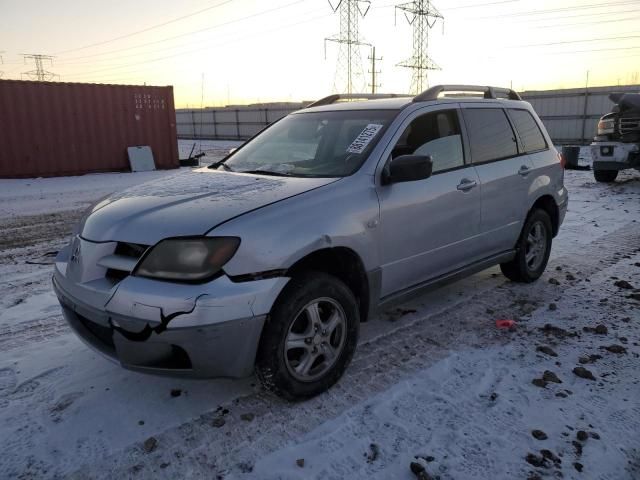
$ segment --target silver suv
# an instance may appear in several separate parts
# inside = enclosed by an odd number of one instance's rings
[[[308,397],[325,390],[339,379],[356,349],[359,326],[377,310],[441,284],[498,264],[509,279],[520,282],[536,281],[546,267],[552,240],[564,218],[568,199],[560,157],[533,108],[510,89],[456,85],[433,87],[415,97],[392,95],[333,95],[274,123],[224,159],[211,166],[126,190],[96,204],[80,224],[77,236],[57,256],[53,284],[66,319],[80,337],[99,352],[132,370],[202,377],[243,377],[255,370],[266,387],[287,398]]]

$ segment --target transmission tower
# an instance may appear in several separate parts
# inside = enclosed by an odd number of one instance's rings
[[[339,43],[339,48],[334,86],[334,91],[340,93],[353,93],[364,89],[365,79],[360,50],[361,46],[370,44],[362,42],[359,35],[359,17],[364,18],[368,12],[371,5],[370,0],[340,0],[335,4],[328,0],[330,6],[334,13],[338,12],[340,20],[340,30],[339,34],[325,39],[325,57],[326,55],[326,41]]]
[[[397,65],[412,69],[410,93],[417,94],[428,88],[428,70],[440,70],[440,68],[430,57],[428,53],[429,39],[429,32],[439,19],[444,20],[443,15],[431,4],[429,0],[415,0],[411,2],[395,6],[396,15],[398,11],[403,12],[406,19],[413,29],[413,52],[411,57],[407,60]]]
[[[57,75],[44,69],[44,62],[48,61],[52,66],[53,62],[53,56],[38,54],[23,54],[25,65],[28,60],[33,60],[35,64],[35,69],[22,73],[22,77],[26,76],[29,79],[41,81],[49,81],[55,78]]]
[[[5,51],[0,51],[0,64],[3,64],[3,59],[2,55],[4,52]],[[2,78],[4,72],[2,71],[0,71],[0,78]]]

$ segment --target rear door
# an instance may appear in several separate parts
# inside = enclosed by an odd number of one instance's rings
[[[505,110],[498,105],[492,106],[477,104],[468,104],[463,107],[464,118],[469,138],[472,162],[478,173],[482,187],[481,235],[480,240],[487,257],[514,248],[525,218],[528,207],[528,192],[533,177],[532,172],[533,165],[528,156],[521,150],[517,135],[512,126]]]
[[[449,107],[430,107],[417,111],[405,121],[392,140],[383,158],[385,165],[390,157],[408,154],[431,155],[433,162],[433,174],[429,179],[385,185],[378,184],[377,190],[380,203],[380,254],[382,267],[382,297],[418,284],[471,262],[480,254],[475,240],[480,228],[480,182],[473,166],[465,159],[462,128],[459,109]],[[380,165],[377,178],[384,165]]]
[[[508,108],[507,112],[516,131],[519,137],[522,151],[528,155],[533,167],[535,170],[534,174],[536,178],[546,175],[552,180],[558,183],[557,187],[562,188],[562,170],[558,164],[557,152],[552,151],[543,133],[539,123],[531,112],[524,108]]]

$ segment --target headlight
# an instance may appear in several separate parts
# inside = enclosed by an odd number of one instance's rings
[[[614,133],[615,125],[615,120],[613,119],[603,119],[599,121],[597,129],[598,135],[603,135],[610,134]]]
[[[201,282],[213,278],[234,255],[240,244],[240,239],[236,237],[187,237],[164,240],[155,245],[141,261],[133,273],[134,275],[156,279],[189,282]]]

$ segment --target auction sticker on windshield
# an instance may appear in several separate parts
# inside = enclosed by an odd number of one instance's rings
[[[353,153],[358,154],[362,153],[367,146],[376,135],[383,126],[384,125],[378,124],[368,124],[363,130],[353,141],[346,151],[349,153]]]

